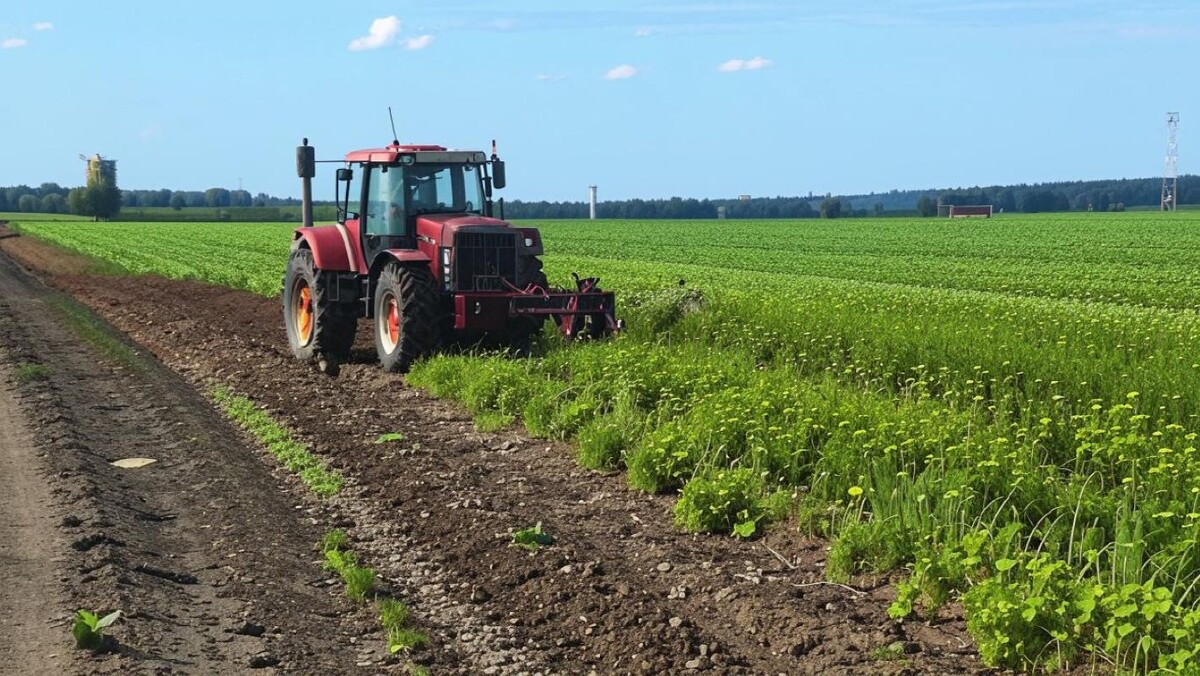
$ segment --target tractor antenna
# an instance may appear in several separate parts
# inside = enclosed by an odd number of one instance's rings
[[[399,146],[398,134],[397,136],[396,132],[394,118],[391,106],[388,107],[389,119],[391,123],[391,127],[393,134],[393,145]]]

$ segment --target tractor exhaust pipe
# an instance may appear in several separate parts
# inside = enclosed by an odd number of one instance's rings
[[[302,227],[313,227],[312,184],[312,179],[315,175],[315,148],[308,144],[308,139],[304,138],[301,146],[297,146],[296,153],[297,172],[302,181]]]

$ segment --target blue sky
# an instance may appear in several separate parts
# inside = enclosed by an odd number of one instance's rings
[[[203,189],[216,186],[298,195],[292,148],[307,135],[324,159],[390,141],[386,107],[394,106],[401,141],[483,149],[494,136],[509,167],[509,199],[585,199],[588,184],[599,184],[601,198],[818,194],[1070,179],[1156,176],[1162,172],[1166,111],[1180,111],[1180,171],[1197,172],[1200,143],[1200,94],[1193,71],[1200,62],[1200,3],[1189,1],[1060,0],[789,2],[616,1],[581,4],[541,1],[490,3],[455,0],[364,1],[348,3],[207,0],[202,3],[120,0],[104,3],[57,0],[7,0],[0,8],[0,184],[82,183],[81,153],[116,157],[124,188]],[[318,177],[318,197],[331,196],[332,175]]]

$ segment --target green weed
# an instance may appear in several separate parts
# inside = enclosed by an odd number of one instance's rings
[[[76,643],[77,648],[99,652],[108,649],[112,643],[111,637],[105,635],[104,630],[120,619],[122,613],[118,610],[102,617],[84,609],[79,609],[75,616],[71,631]]]
[[[381,599],[378,604],[382,625],[387,635],[389,653],[407,652],[427,644],[429,639],[426,634],[410,626],[411,614],[408,608],[400,601],[393,599]]]
[[[513,543],[531,550],[536,551],[539,547],[552,545],[555,541],[553,537],[543,531],[542,525],[539,521],[536,525],[516,531],[512,533],[512,539]]]
[[[422,631],[409,627],[391,629],[387,631],[388,648],[390,653],[395,654],[399,652],[407,652],[413,649],[424,646],[428,643],[428,636]]]
[[[52,372],[51,368],[43,364],[31,363],[24,364],[17,369],[16,375],[18,382],[25,383],[47,379]]]
[[[349,565],[339,571],[345,585],[345,595],[355,601],[363,601],[367,595],[373,592],[375,588],[375,573],[373,569],[361,567],[356,565]]]
[[[352,551],[336,547],[326,547],[343,539],[334,533],[338,531],[332,531],[323,538],[322,545],[325,560],[322,566],[327,570],[337,573],[342,579],[345,586],[345,594],[353,600],[362,602],[367,595],[374,591],[375,585],[375,574],[372,569],[364,567],[358,565],[357,555]]]
[[[104,358],[133,370],[141,370],[146,366],[134,350],[111,328],[86,307],[71,298],[53,293],[45,299],[46,304],[70,330],[81,340],[96,349]]]
[[[327,532],[323,537],[321,544],[321,552],[326,553],[332,551],[339,551],[347,549],[349,544],[349,537],[345,530],[339,528],[335,528]]]
[[[874,648],[868,652],[868,658],[874,661],[895,661],[904,659],[905,653],[903,642],[898,641],[887,645]]]
[[[474,421],[474,425],[477,431],[486,433],[499,431],[511,426],[515,422],[515,417],[511,415],[494,411],[485,411],[476,415]]]
[[[381,599],[378,604],[378,608],[380,613],[382,626],[387,630],[398,628],[405,626],[410,619],[411,614],[407,606],[400,601],[395,599]]]
[[[408,438],[402,433],[397,432],[395,433],[386,433],[378,436],[373,442],[374,444],[378,445],[403,442]]]
[[[293,439],[288,431],[255,405],[251,400],[236,394],[224,386],[219,386],[210,390],[210,397],[226,415],[260,441],[274,457],[290,471],[296,474],[307,487],[320,497],[330,497],[341,491],[343,480],[340,474],[330,469],[299,442]]]
[[[711,471],[692,479],[684,486],[682,494],[675,507],[675,524],[692,532],[734,532],[741,537],[749,537],[755,533],[757,525],[767,514],[762,505],[765,487],[761,478],[750,468]]]

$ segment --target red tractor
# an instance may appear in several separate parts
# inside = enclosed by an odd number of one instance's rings
[[[299,360],[319,360],[322,369],[336,373],[338,364],[348,358],[359,318],[372,318],[374,339],[380,361],[386,370],[402,372],[452,338],[485,339],[524,351],[549,316],[567,338],[600,338],[622,328],[614,313],[614,294],[598,289],[598,279],[576,279],[576,290],[550,288],[538,257],[544,252],[538,229],[514,227],[503,220],[503,199],[499,200],[499,218],[493,218],[492,190],[505,187],[504,164],[493,151],[489,159],[480,151],[456,151],[433,145],[402,145],[395,141],[387,147],[350,152],[336,173],[336,224],[313,227],[311,180],[315,174],[315,151],[306,140],[297,150],[297,169],[303,185],[303,226],[295,231],[283,286],[283,311],[290,347]]]

